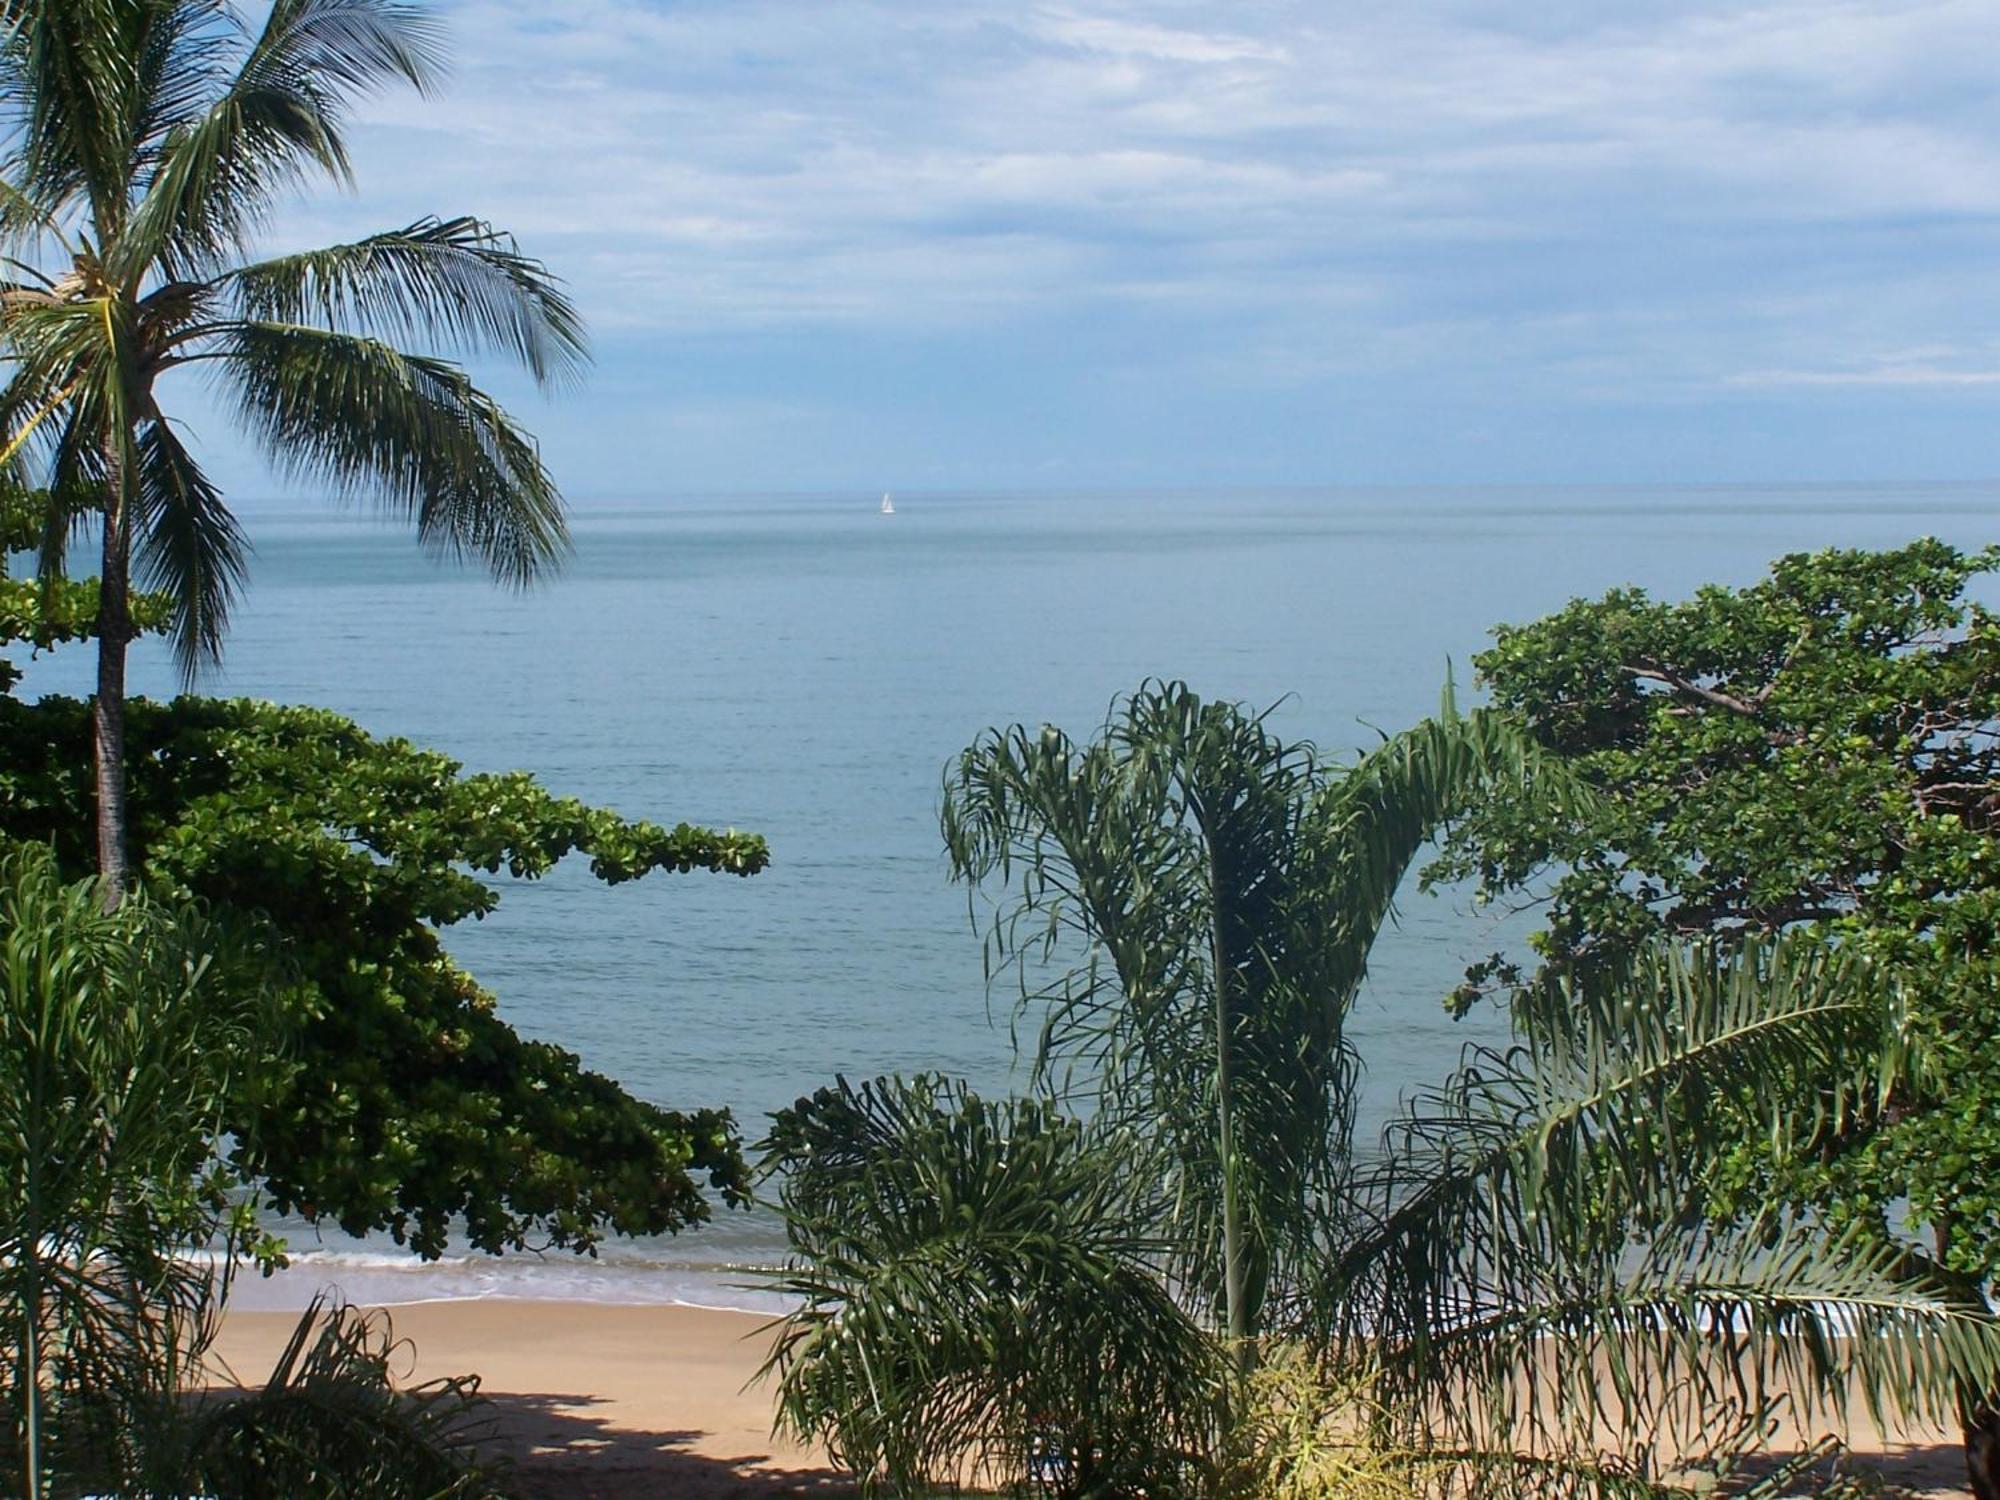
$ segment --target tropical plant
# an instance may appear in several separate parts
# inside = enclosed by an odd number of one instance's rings
[[[706,1219],[712,1207],[702,1183],[741,1204],[748,1176],[727,1110],[670,1110],[639,1100],[562,1048],[520,1037],[497,1011],[497,1000],[445,954],[438,929],[492,912],[501,894],[481,873],[535,878],[575,852],[608,884],[662,870],[755,874],[769,859],[760,836],[638,821],[551,794],[524,773],[466,776],[455,761],[398,740],[377,740],[343,717],[320,710],[184,697],[171,704],[131,703],[131,809],[138,866],[157,893],[259,925],[286,963],[280,1004],[291,1044],[244,1057],[226,1114],[233,1167],[279,1209],[357,1232],[381,1227],[435,1257],[454,1226],[483,1250],[555,1245],[587,1253],[608,1233],[665,1233]],[[21,703],[0,673],[0,839],[49,849],[72,879],[93,868],[90,706],[60,697]],[[32,585],[0,581],[0,644],[88,639],[95,626],[94,587],[49,599]],[[0,522],[20,523],[26,509],[0,504]]]
[[[1871,1415],[1949,1421],[1963,1388],[1989,1389],[2000,1372],[2000,1325],[1950,1283],[1881,1241],[1783,1211],[1717,1221],[1706,1213],[1705,1170],[1751,1121],[1783,1151],[1808,1151],[1839,1136],[1933,1066],[1911,1042],[1899,993],[1861,953],[1806,933],[1786,940],[1647,947],[1619,966],[1557,980],[1562,1000],[1509,1051],[1475,1050],[1445,1088],[1425,1094],[1392,1132],[1389,1152],[1366,1178],[1348,1240],[1328,1247],[1317,1297],[1320,1347],[1371,1351],[1385,1442],[1426,1450],[1465,1479],[1555,1492],[1660,1489],[1697,1461],[1721,1464],[1758,1445],[1777,1414],[1838,1424],[1857,1399]]]
[[[400,347],[409,340],[516,360],[542,383],[576,370],[585,354],[579,320],[556,282],[505,235],[475,218],[432,218],[346,244],[252,261],[248,250],[282,195],[309,179],[350,180],[344,128],[352,101],[388,82],[428,89],[439,75],[438,32],[421,10],[400,0],[275,0],[258,29],[220,0],[8,0],[0,33],[0,93],[12,144],[0,167],[0,223],[13,279],[0,290],[0,332],[11,373],[0,395],[0,441],[59,498],[88,496],[100,537],[99,671],[93,709],[99,868],[112,899],[128,884],[124,707],[132,571],[171,599],[171,632],[184,673],[216,654],[245,560],[238,524],[163,409],[164,376],[202,368],[280,469],[344,496],[370,496],[412,521],[425,544],[482,558],[502,580],[525,585],[562,553],[566,536],[559,495],[531,440],[454,362]],[[60,571],[74,507],[51,505],[40,551],[45,577]]]
[[[387,1313],[362,1313],[344,1304],[316,1299],[305,1309],[269,1377],[256,1389],[221,1397],[209,1392],[186,1403],[153,1457],[155,1492],[223,1500],[342,1500],[355,1495],[377,1500],[488,1500],[508,1493],[500,1469],[479,1456],[478,1445],[492,1426],[483,1416],[476,1377],[446,1377],[399,1390],[390,1368],[400,1346]]]
[[[1258,714],[1200,698],[1179,684],[1146,684],[1115,709],[1099,740],[1080,746],[1052,727],[989,731],[947,772],[942,825],[954,875],[974,885],[991,877],[1013,885],[987,932],[988,977],[1011,965],[1020,971],[1023,1007],[1044,1012],[1036,1052],[1037,1079],[1068,1089],[1075,1080],[1103,1119],[1153,1146],[1166,1182],[1172,1277],[1218,1305],[1224,1327],[1247,1359],[1270,1297],[1296,1291],[1324,1234],[1324,1217],[1347,1201],[1356,1063],[1344,1027],[1374,943],[1410,863],[1442,824],[1484,789],[1505,781],[1527,796],[1568,797],[1568,786],[1510,721],[1484,710],[1461,715],[1447,686],[1439,717],[1386,741],[1347,768],[1323,764],[1309,745],[1282,742]],[[1035,965],[1066,953],[1081,961],[1045,984],[1030,979]]]
[[[254,1047],[239,1060],[226,1110],[233,1166],[275,1206],[357,1233],[382,1227],[435,1257],[454,1230],[483,1250],[555,1245],[588,1252],[608,1233],[664,1233],[709,1217],[705,1183],[740,1203],[747,1178],[730,1116],[722,1109],[669,1110],[637,1099],[560,1047],[518,1036],[490,993],[445,953],[439,929],[492,912],[500,898],[493,871],[532,878],[577,852],[606,883],[695,868],[747,876],[764,867],[769,852],[759,836],[635,821],[552,794],[525,774],[463,775],[456,761],[396,739],[380,740],[328,711],[186,697],[168,706],[135,699],[131,707],[133,833],[150,887],[264,924],[287,964],[281,1000],[294,1042],[285,1051]],[[0,693],[0,837],[48,847],[73,875],[91,868],[88,705],[64,698],[26,703]]]
[[[1938,1059],[1935,1088],[1912,1082],[1886,1109],[1853,1115],[1846,1130],[1805,1153],[1777,1154],[1754,1124],[1709,1155],[1711,1211],[1725,1218],[1775,1202],[1870,1236],[1978,1297],[2000,1269],[2000,1084],[1993,1046],[2000,992],[2000,627],[1969,593],[2000,564],[2000,549],[1967,554],[1934,539],[1879,553],[1840,550],[1784,557],[1748,588],[1704,588],[1684,602],[1655,601],[1631,589],[1572,604],[1538,623],[1501,627],[1476,664],[1495,697],[1602,794],[1557,816],[1501,793],[1474,808],[1455,830],[1441,874],[1477,876],[1496,896],[1546,895],[1542,955],[1556,969],[1619,963],[1651,935],[1770,931],[1815,923],[1903,976],[1913,1029]],[[1966,1392],[1967,1439],[1984,1500],[2000,1496],[2000,1418],[1984,1392]],[[1503,961],[1476,971],[1467,994],[1495,980],[1531,1002],[1546,986]]]
[[[928,1076],[825,1088],[774,1116],[763,1169],[777,1176],[791,1254],[774,1287],[795,1299],[764,1370],[777,1376],[781,1424],[822,1443],[872,1491],[884,1484],[903,1496],[962,1481],[990,1481],[1062,1496],[1188,1493],[1211,1455],[1222,1417],[1226,1370],[1215,1343],[1184,1312],[1158,1275],[1157,1205],[1126,1141],[1068,1118],[1046,1100],[984,1101],[957,1084]]]
[[[136,896],[107,914],[95,881],[64,885],[45,851],[17,851],[0,860],[0,1349],[7,1351],[0,1381],[6,1424],[0,1438],[5,1473],[30,1500],[45,1494],[52,1477],[121,1479],[209,1336],[219,1271],[200,1255],[218,1242],[231,1247],[248,1225],[226,1207],[214,1149],[235,1072],[256,1045],[271,1046],[254,992],[240,977],[241,949],[200,916]]]

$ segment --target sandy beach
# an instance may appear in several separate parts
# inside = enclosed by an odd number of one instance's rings
[[[397,1336],[410,1341],[398,1373],[410,1381],[477,1371],[493,1404],[496,1444],[513,1459],[525,1493],[548,1500],[626,1500],[641,1496],[773,1497],[846,1491],[849,1487],[821,1453],[772,1438],[770,1389],[751,1381],[768,1345],[766,1315],[675,1306],[631,1306],[490,1299],[406,1305],[389,1310]],[[1955,1433],[1939,1430],[1902,1433],[1891,1439],[1869,1430],[1850,1435],[1855,1448],[1896,1487],[1936,1496],[1965,1494],[1961,1450]],[[296,1320],[289,1312],[245,1312],[229,1314],[215,1352],[239,1379],[253,1384],[270,1367]]]
[[[765,1315],[673,1306],[625,1306],[496,1300],[412,1304],[389,1309],[396,1335],[409,1341],[397,1374],[412,1381],[477,1371],[497,1419],[496,1444],[516,1462],[523,1489],[531,1496],[617,1500],[644,1496],[771,1497],[848,1488],[822,1454],[772,1439],[769,1388],[749,1385],[767,1347]],[[293,1312],[230,1313],[214,1352],[238,1379],[253,1385],[269,1370],[297,1319]]]

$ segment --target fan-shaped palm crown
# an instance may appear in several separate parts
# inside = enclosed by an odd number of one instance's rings
[[[130,568],[173,599],[172,633],[184,674],[216,655],[245,560],[241,530],[159,403],[164,375],[200,365],[280,471],[408,515],[427,546],[483,559],[503,581],[527,583],[566,547],[561,498],[532,441],[458,366],[435,351],[509,356],[544,383],[576,371],[586,356],[579,318],[557,283],[505,235],[475,218],[432,218],[348,244],[255,260],[250,247],[283,195],[317,178],[351,181],[344,129],[351,102],[387,82],[429,89],[439,74],[438,32],[418,7],[389,0],[276,0],[258,29],[218,0],[45,0],[0,4],[0,106],[10,130],[0,195],[9,276],[0,292],[9,376],[0,397],[6,456],[53,496],[42,566],[58,570],[71,517],[93,510],[103,526],[98,745],[101,862],[112,879],[123,880],[122,709]]]

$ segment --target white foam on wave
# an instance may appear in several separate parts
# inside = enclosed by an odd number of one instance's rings
[[[291,1254],[289,1267],[265,1277],[248,1268],[238,1270],[229,1304],[240,1310],[299,1310],[320,1294],[335,1293],[358,1305],[402,1305],[445,1301],[490,1300],[585,1302],[618,1305],[674,1305],[781,1315],[793,1304],[783,1295],[758,1285],[756,1267],[632,1260],[563,1260],[525,1255],[494,1256],[465,1255],[424,1262],[410,1255],[363,1250],[304,1249]]]

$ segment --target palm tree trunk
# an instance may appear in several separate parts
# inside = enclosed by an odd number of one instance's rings
[[[1247,1377],[1255,1354],[1250,1339],[1254,1319],[1248,1304],[1233,1102],[1232,1015],[1229,1000],[1229,970],[1218,916],[1211,912],[1210,939],[1215,989],[1216,1066],[1224,1244],[1224,1291],[1227,1332],[1239,1373]],[[1211,837],[1208,857],[1212,905],[1219,902],[1220,876]]]
[[[129,882],[125,747],[126,660],[131,634],[129,604],[130,521],[122,443],[114,436],[105,443],[106,474],[98,623],[98,677],[93,707],[97,824],[98,871],[104,883],[106,908],[116,907]]]

